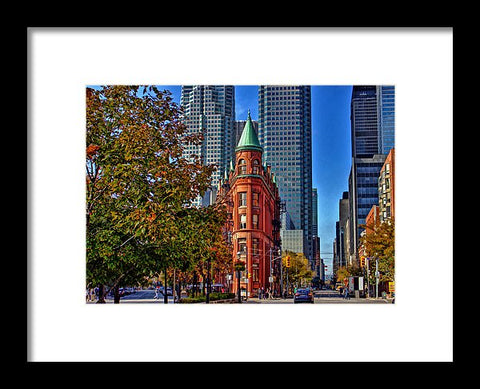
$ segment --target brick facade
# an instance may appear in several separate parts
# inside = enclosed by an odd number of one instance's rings
[[[279,261],[270,261],[278,255],[276,251],[280,244],[280,201],[275,178],[269,167],[262,165],[262,149],[255,143],[256,135],[252,145],[240,139],[239,144],[236,149],[235,161],[226,177],[221,182],[218,199],[225,202],[230,220],[227,226],[230,232],[233,247],[232,258],[233,263],[240,261],[245,264],[246,269],[241,275],[240,287],[247,292],[247,297],[256,296],[259,288],[268,289],[278,291],[280,282]],[[233,292],[237,294],[237,275],[234,271],[231,287]],[[248,119],[244,131],[249,131],[254,127],[249,127]],[[268,281],[272,274],[274,282]]]

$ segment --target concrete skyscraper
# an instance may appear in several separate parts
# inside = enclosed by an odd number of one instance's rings
[[[187,158],[192,154],[200,155],[204,164],[215,164],[217,168],[212,177],[211,189],[207,191],[203,199],[199,199],[197,205],[211,205],[215,200],[218,183],[228,169],[230,160],[234,154],[235,142],[235,95],[234,86],[191,85],[187,86],[182,86],[180,105],[184,113],[184,121],[189,133],[204,133],[204,138],[202,144],[198,146],[186,144],[184,154]]]
[[[258,123],[258,132],[259,140],[264,150],[264,161],[269,164],[276,177],[281,200],[285,201],[286,209],[295,229],[302,230],[304,253],[309,260],[314,260],[312,241],[312,171],[311,91],[310,86],[278,85],[259,86],[258,96],[259,102]]]

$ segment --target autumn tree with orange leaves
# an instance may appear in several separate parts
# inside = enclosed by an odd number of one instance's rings
[[[182,121],[179,107],[173,102],[169,91],[161,91],[153,86],[104,86],[100,88],[87,88],[86,105],[86,216],[87,248],[87,286],[105,286],[103,294],[111,289],[115,291],[122,285],[135,285],[143,279],[173,267],[188,269],[195,267],[193,252],[201,249],[202,242],[198,221],[204,211],[199,210],[195,220],[186,216],[192,201],[204,193],[210,184],[214,166],[202,164],[199,156],[191,156],[188,160],[182,157],[184,144],[200,144],[202,135],[188,133]],[[220,225],[223,219],[219,216],[217,221]],[[222,211],[216,209],[220,216]]]
[[[366,225],[360,225],[364,228],[368,228],[368,233],[361,237],[361,243],[364,247],[368,257],[372,258],[371,262],[372,270],[375,263],[375,259],[378,258],[379,263],[378,270],[380,273],[380,281],[386,282],[395,280],[395,222],[394,217],[381,223]],[[371,270],[370,274],[371,278],[370,282],[375,282],[374,278],[375,272]]]

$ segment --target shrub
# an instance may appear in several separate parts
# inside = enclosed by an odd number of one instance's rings
[[[230,299],[235,297],[235,293],[226,293],[212,292],[214,293],[210,293],[210,301],[216,301],[224,299]],[[183,298],[179,301],[182,303],[198,303],[205,302],[206,298],[205,294],[200,296],[196,297],[189,297]]]

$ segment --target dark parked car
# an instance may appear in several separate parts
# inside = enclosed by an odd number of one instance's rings
[[[312,290],[308,288],[304,288],[302,289],[298,289],[295,294],[294,297],[294,303],[306,302],[310,303],[314,303],[314,298]]]

